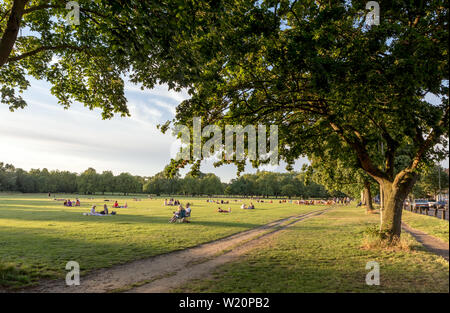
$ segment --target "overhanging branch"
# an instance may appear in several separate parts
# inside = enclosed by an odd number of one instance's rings
[[[25,58],[32,56],[44,51],[55,50],[63,50],[65,49],[79,51],[83,51],[88,53],[89,48],[87,47],[80,47],[71,45],[63,44],[65,45],[49,46],[43,46],[36,49],[14,57],[8,58],[7,62],[6,63],[18,61]]]

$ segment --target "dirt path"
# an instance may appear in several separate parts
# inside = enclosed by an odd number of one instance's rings
[[[204,277],[218,266],[230,262],[248,251],[257,247],[275,233],[300,221],[324,213],[327,209],[322,209],[311,212],[278,220],[262,226],[211,242],[187,249],[140,260],[106,269],[99,270],[80,278],[80,286],[66,286],[64,279],[46,282],[38,286],[24,290],[24,292],[40,292],[87,293],[128,291],[133,292],[166,292],[192,279]]]
[[[444,242],[439,239],[421,231],[413,228],[402,222],[402,227],[405,231],[409,233],[429,251],[438,255],[449,261],[449,244]]]

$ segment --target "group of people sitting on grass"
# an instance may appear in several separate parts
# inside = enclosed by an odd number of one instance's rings
[[[173,216],[169,221],[169,223],[173,223],[177,221],[178,220],[182,222],[189,223],[190,223],[189,218],[191,215],[191,210],[190,203],[187,203],[185,209],[180,203],[178,206],[178,210],[173,212],[174,215]]]
[[[73,206],[81,206],[80,200],[78,199],[77,198],[75,202],[72,202],[69,198],[68,200],[64,200],[64,206],[72,207]]]
[[[115,208],[127,208],[127,204],[126,201],[124,206],[119,206],[118,202],[116,200],[113,206]]]
[[[177,206],[177,205],[179,206],[180,205],[180,201],[175,199],[175,201],[172,197],[170,200],[165,199],[164,202],[164,206]]]
[[[116,212],[112,210],[110,214],[108,208],[106,204],[104,204],[104,208],[103,211],[98,212],[96,211],[96,207],[97,206],[93,205],[89,213],[83,213],[83,215],[98,216],[115,215],[116,215]]]
[[[250,204],[247,208],[246,204],[242,204],[241,207],[241,209],[255,209],[255,207],[253,203],[250,203]]]
[[[221,200],[207,199],[206,202],[209,203],[225,204],[229,204],[229,201]],[[235,201],[237,201],[236,199]]]
[[[264,203],[264,200],[257,199],[256,202],[260,203]],[[273,200],[267,200],[267,203],[273,203]]]

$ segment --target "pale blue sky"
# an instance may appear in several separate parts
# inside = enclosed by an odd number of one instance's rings
[[[187,93],[170,91],[163,84],[152,90],[141,91],[139,87],[132,84],[126,84],[126,95],[131,116],[125,118],[118,116],[108,120],[101,120],[101,110],[91,111],[79,104],[74,104],[69,110],[65,110],[57,103],[57,99],[50,94],[50,86],[47,82],[31,79],[31,88],[23,95],[28,104],[27,108],[10,113],[6,105],[0,105],[0,141],[3,147],[0,161],[28,170],[32,168],[41,168],[65,170],[81,172],[91,166],[98,171],[111,170],[116,174],[123,172],[129,172],[136,175],[151,176],[162,170],[176,150],[175,138],[168,134],[164,135],[157,129],[156,125],[174,117],[176,104],[187,98]],[[225,182],[236,177],[236,168],[233,164],[214,169],[211,162],[205,162],[200,169],[204,172],[213,172]],[[277,167],[271,167],[269,170],[284,171],[284,163]],[[295,169],[299,170],[306,159],[296,162]],[[256,171],[249,166],[248,172]]]

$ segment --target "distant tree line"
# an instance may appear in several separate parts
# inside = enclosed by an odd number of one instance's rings
[[[151,177],[135,176],[125,172],[115,176],[110,170],[99,173],[94,168],[89,168],[80,174],[67,171],[40,169],[32,169],[28,171],[0,162],[0,191],[31,193],[78,193],[82,194],[109,193],[142,193],[158,195],[182,195],[186,196],[213,195],[232,195],[270,197],[280,197],[278,196],[309,198],[326,198],[332,196],[344,196],[338,192],[329,192],[320,184],[308,180],[304,172],[278,173],[260,171],[254,174],[246,174],[234,179],[229,183],[222,183],[219,177],[211,173],[200,173],[195,177],[189,174],[182,178],[178,176],[167,178],[163,171]]]
[[[245,174],[227,183],[222,183],[218,177],[211,173],[206,174],[201,172],[195,177],[189,174],[182,178],[177,174],[172,178],[167,178],[163,171],[147,180],[143,187],[143,192],[158,195],[167,194],[191,196],[204,195],[229,195],[248,196],[271,197],[284,197],[317,198],[342,197],[346,195],[338,191],[328,192],[324,186],[309,179],[304,172],[279,173],[263,171],[259,171],[254,174]]]
[[[41,169],[32,169],[28,172],[20,168],[16,168],[12,165],[0,162],[0,191],[13,191],[27,193],[44,193],[48,192],[59,193],[76,193],[89,194],[111,192],[121,193],[125,194],[142,192],[142,188],[145,178],[138,176],[134,176],[128,173],[124,173],[114,176],[111,171],[105,171],[101,173],[97,173],[95,169],[90,168],[80,174],[64,171]]]
[[[189,174],[182,178],[178,176],[167,178],[163,171],[151,177],[135,176],[125,172],[115,176],[110,170],[99,173],[94,168],[89,168],[80,174],[67,171],[41,169],[32,169],[28,171],[0,162],[0,191],[5,191],[29,193],[78,193],[82,194],[107,193],[142,193],[158,195],[182,195],[186,196],[213,195],[228,195],[274,197],[320,198],[341,197],[347,196],[358,197],[354,194],[345,188],[348,185],[342,184],[341,189],[337,189],[339,182],[335,183],[332,188],[325,184],[322,177],[318,179],[305,169],[299,172],[280,173],[263,171],[259,171],[254,174],[245,174],[232,180],[228,183],[222,183],[219,177],[211,173],[200,173],[195,177]],[[439,166],[433,166],[428,172],[422,174],[412,193],[417,197],[424,197],[428,195],[434,195],[438,192],[439,180],[439,174],[441,189],[448,188],[448,181],[449,177],[445,169]]]

